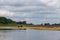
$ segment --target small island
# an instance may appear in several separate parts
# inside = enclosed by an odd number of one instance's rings
[[[12,29],[20,29],[18,28],[22,29],[20,28],[24,29],[22,28],[26,29],[29,28],[37,30],[60,30],[60,24],[55,24],[57,23],[53,24],[45,23],[46,24],[41,24],[37,25],[39,24],[35,25],[33,23],[29,23],[29,24],[25,22],[27,21],[21,21],[17,22],[10,19],[4,17],[0,17],[0,29],[5,29],[3,28]]]

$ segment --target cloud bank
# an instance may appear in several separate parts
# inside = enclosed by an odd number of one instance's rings
[[[10,18],[15,21],[24,21],[25,20],[29,23],[39,24],[42,23],[60,23],[59,19],[60,21],[60,0],[0,0],[0,16],[2,16]]]

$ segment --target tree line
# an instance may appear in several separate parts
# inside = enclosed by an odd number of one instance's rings
[[[40,24],[40,26],[60,26],[60,23],[56,24],[58,23],[51,24],[49,23],[43,23],[45,24]]]
[[[21,21],[17,22],[10,19],[4,17],[0,17],[0,24],[29,24],[25,21]],[[60,22],[59,24],[54,23],[56,24],[45,23],[44,24],[40,24],[40,26],[60,26]],[[29,25],[33,25],[31,22]]]
[[[14,21],[13,21],[10,19],[8,19],[4,17],[0,17],[0,24],[11,24],[16,22]]]
[[[12,20],[5,17],[0,17],[0,24],[27,24],[27,22],[25,21],[21,21],[17,22]],[[29,24],[32,25],[32,23]]]

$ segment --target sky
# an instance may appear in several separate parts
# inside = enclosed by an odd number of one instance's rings
[[[0,16],[6,17],[15,21],[27,21],[27,23],[39,24],[44,23],[52,23],[50,24],[56,23],[60,23],[60,0],[0,0]]]

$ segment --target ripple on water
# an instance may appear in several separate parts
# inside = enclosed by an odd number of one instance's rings
[[[0,40],[60,40],[60,31],[56,31],[48,30],[38,30],[29,29],[25,30],[0,30]]]

